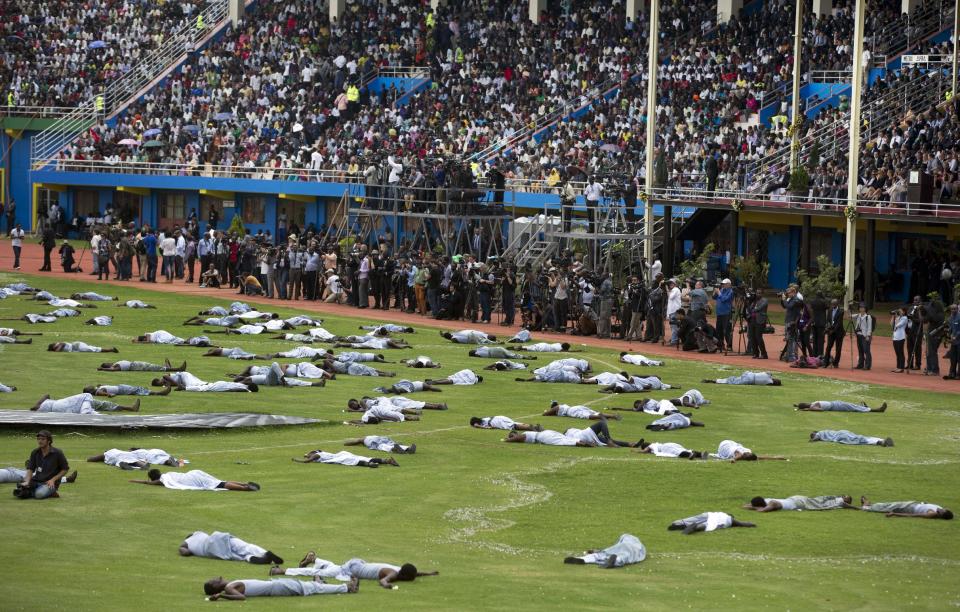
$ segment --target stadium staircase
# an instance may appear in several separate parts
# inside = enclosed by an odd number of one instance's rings
[[[212,0],[201,13],[205,27],[199,30],[194,19],[187,23],[178,31],[167,37],[161,45],[124,75],[110,82],[101,94],[80,104],[71,112],[63,116],[33,138],[31,144],[31,157],[34,169],[38,169],[47,164],[83,132],[102,120],[110,120],[115,117],[134,101],[154,87],[187,59],[190,53],[202,48],[226,29],[230,25],[229,0]],[[247,7],[256,0],[246,0]]]

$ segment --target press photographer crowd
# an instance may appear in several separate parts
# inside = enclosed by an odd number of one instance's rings
[[[582,256],[567,249],[535,269],[528,264],[518,269],[511,253],[479,259],[487,240],[502,240],[501,236],[485,236],[479,227],[471,228],[467,253],[450,256],[434,253],[403,240],[395,250],[393,235],[387,232],[371,247],[354,234],[340,240],[324,239],[325,232],[289,224],[277,245],[269,232],[243,235],[216,229],[217,219],[211,216],[203,233],[193,212],[184,227],[164,230],[96,226],[88,245],[94,256],[92,274],[109,279],[111,266],[116,280],[132,280],[135,260],[140,282],[156,283],[158,274],[168,283],[180,280],[206,287],[231,288],[242,294],[286,300],[321,301],[383,310],[396,309],[437,319],[507,326],[521,325],[524,329],[665,345],[684,351],[748,355],[759,360],[769,359],[768,344],[778,358],[798,368],[839,368],[845,343],[852,369],[872,370],[872,344],[879,318],[861,302],[841,303],[840,298],[820,291],[806,297],[795,284],[768,300],[759,289],[733,283],[731,279],[677,278],[665,273],[660,260],[634,262],[624,274],[614,275],[585,266]],[[955,296],[952,264],[944,264],[939,289],[882,315],[889,318],[897,374],[918,371],[927,376],[940,376],[940,356],[951,364],[944,379],[957,380],[960,357],[960,318],[955,297],[947,306],[941,296]],[[66,240],[59,250],[64,271],[77,271],[75,249]],[[771,302],[783,308],[783,330],[775,330],[768,313]],[[47,230],[41,239],[45,251],[44,270],[50,270],[50,253],[56,245]]]

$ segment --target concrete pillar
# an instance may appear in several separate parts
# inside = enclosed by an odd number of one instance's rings
[[[915,10],[920,6],[922,0],[901,0],[901,13],[909,15],[912,15]]]
[[[802,220],[801,231],[800,259],[799,268],[809,272],[812,260],[811,253],[811,225],[812,217],[809,215],[804,215]]]
[[[638,15],[640,14],[640,9],[643,3],[643,0],[626,0],[626,18],[636,23]]]
[[[663,223],[664,231],[661,262],[663,271],[665,278],[669,278],[674,275],[674,242],[672,222],[672,206],[665,205],[663,211]]]
[[[732,210],[729,214],[730,224],[729,244],[730,260],[730,264],[732,265],[736,256],[739,254],[739,248],[738,244],[739,240],[739,212]]]
[[[846,208],[856,212],[860,146],[860,138],[863,80],[863,65],[861,61],[854,61],[851,88],[849,141],[848,148],[848,187]],[[846,304],[853,300],[857,220],[854,215],[846,215],[844,273],[844,280],[846,287]],[[863,54],[864,38],[865,6],[866,0],[856,0],[852,58],[861,58]]]
[[[346,9],[346,0],[329,0],[329,16],[330,22],[339,21],[339,18]]]
[[[231,25],[235,26],[244,18],[244,0],[229,0],[229,14]]]
[[[717,0],[717,23],[720,24],[727,23],[731,17],[738,15],[743,6],[743,0]]]
[[[874,300],[876,291],[875,282],[875,256],[876,222],[875,218],[866,220],[866,235],[863,270],[864,278],[864,291],[863,300],[866,304],[868,309],[872,309],[874,305]]]
[[[659,37],[659,0],[650,0],[649,30],[648,45],[647,119],[646,132],[646,159],[645,188],[647,195],[644,210],[644,256],[648,262],[653,262],[653,235],[654,231],[653,194],[655,176],[656,112],[657,101],[656,96],[658,67]],[[668,217],[665,221],[670,222]]]
[[[541,12],[547,9],[547,0],[528,0],[529,4],[529,20],[535,23],[539,23]]]
[[[812,12],[819,17],[828,16],[832,15],[833,5],[832,0],[813,0],[813,5]]]

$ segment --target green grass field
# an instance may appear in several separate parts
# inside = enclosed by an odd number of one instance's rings
[[[142,398],[145,413],[243,410],[315,417],[328,421],[317,426],[203,433],[56,431],[56,443],[80,471],[78,483],[63,486],[60,500],[19,501],[4,488],[0,501],[0,554],[7,577],[0,586],[0,610],[179,610],[206,607],[201,583],[210,577],[265,578],[267,567],[177,556],[177,545],[194,529],[227,531],[268,548],[295,564],[308,549],[339,563],[357,555],[370,561],[409,562],[441,573],[387,592],[366,580],[358,595],[248,602],[255,609],[553,609],[942,609],[959,606],[960,522],[902,519],[855,511],[755,514],[739,508],[753,496],[866,494],[876,501],[919,499],[960,510],[958,397],[785,374],[783,388],[701,386],[699,379],[734,374],[734,370],[676,359],[656,371],[667,383],[699,388],[714,402],[696,412],[707,427],[657,434],[643,430],[654,417],[632,412],[610,425],[615,438],[682,442],[687,448],[715,450],[721,439],[732,438],[763,454],[786,455],[788,462],[737,463],[659,459],[621,449],[571,448],[503,444],[504,432],[469,429],[468,417],[501,414],[561,430],[585,422],[538,416],[553,399],[596,407],[629,406],[639,395],[604,396],[591,386],[513,383],[514,374],[485,372],[485,383],[471,388],[450,387],[421,399],[449,402],[448,412],[425,411],[423,421],[358,428],[343,426],[346,399],[367,394],[382,380],[341,376],[321,389],[264,388],[257,394],[187,394]],[[45,333],[32,346],[0,346],[1,381],[20,390],[0,397],[2,409],[27,409],[45,392],[57,397],[78,393],[87,383],[149,383],[151,373],[100,373],[95,366],[111,358],[188,361],[190,371],[206,380],[219,380],[245,364],[222,358],[200,358],[201,349],[133,345],[131,337],[161,328],[185,337],[201,330],[180,323],[206,306],[230,303],[232,292],[209,300],[89,283],[0,275],[0,283],[19,277],[62,296],[89,288],[125,299],[139,296],[160,309],[130,310],[102,302],[94,313],[115,315],[113,327],[85,327],[80,317],[47,325],[5,324]],[[110,447],[158,446],[221,478],[262,483],[260,493],[175,491],[127,483],[140,475],[83,460]],[[418,454],[397,456],[401,468],[368,469],[291,463],[309,449],[341,450],[344,439],[380,432],[418,446]],[[621,533],[635,533],[649,549],[647,561],[618,571],[562,564],[563,556],[613,544]],[[443,341],[433,328],[420,328],[409,338],[413,351],[388,351],[388,360],[425,354],[444,364],[426,377],[490,363],[466,356],[468,348]],[[759,526],[688,536],[665,530],[671,520],[707,511],[726,511]],[[801,413],[791,409],[792,402],[840,398],[890,404],[886,414]],[[830,428],[895,438],[895,448],[808,444],[809,431]],[[0,430],[0,466],[21,464],[35,445],[35,429]],[[57,339],[120,347],[120,355],[48,353],[45,345]],[[283,341],[220,335],[224,344],[263,352],[292,347]],[[14,296],[0,302],[2,318],[52,309]],[[597,371],[619,370],[615,351],[592,349],[583,354]],[[336,334],[352,333],[362,320],[328,317],[324,326]],[[390,364],[405,378],[425,373]],[[299,312],[285,302],[281,314]]]

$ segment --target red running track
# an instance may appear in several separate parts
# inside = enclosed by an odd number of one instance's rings
[[[537,332],[537,341],[564,341],[619,351],[628,351],[666,359],[676,359],[723,364],[749,370],[779,371],[844,380],[937,392],[960,393],[960,381],[948,381],[938,377],[922,375],[918,372],[897,374],[892,372],[896,364],[891,338],[876,336],[873,341],[873,367],[871,371],[853,370],[850,366],[849,350],[855,350],[855,345],[848,336],[845,342],[839,368],[809,370],[793,368],[775,359],[755,360],[751,357],[678,351],[674,347],[591,337],[572,336],[547,332]],[[280,300],[263,297],[240,297],[235,290],[201,288],[197,285],[176,280],[172,283],[140,283],[136,276],[130,281],[97,281],[89,276],[91,265],[89,251],[81,265],[86,271],[81,274],[68,274],[56,269],[52,272],[39,272],[42,262],[42,248],[33,240],[25,240],[21,257],[21,273],[90,282],[97,285],[132,286],[145,291],[174,292],[186,295],[211,297],[228,300],[241,299],[248,302],[264,304],[277,304]],[[300,300],[285,302],[285,307],[306,311],[381,320],[440,329],[471,328],[486,330],[493,334],[509,336],[519,330],[519,326],[508,328],[495,324],[488,324],[437,320],[393,309],[389,311],[361,310],[350,306]],[[13,254],[8,241],[3,241],[0,245],[0,270],[12,272]],[[782,346],[779,341],[781,328],[777,334],[768,336],[768,349],[771,355],[778,354]],[[948,372],[948,363],[941,358],[941,373]],[[54,267],[58,262],[57,252],[53,252]],[[35,283],[42,288],[42,282]]]

